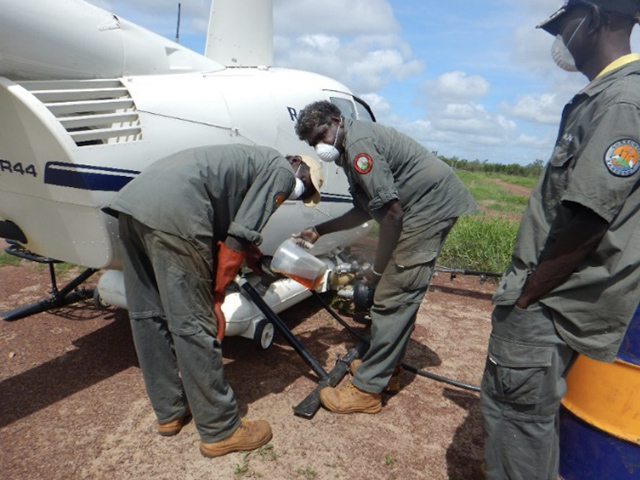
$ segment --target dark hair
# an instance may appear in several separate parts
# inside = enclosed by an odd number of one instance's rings
[[[333,116],[341,117],[341,110],[335,105],[328,101],[324,100],[311,103],[299,112],[297,122],[295,126],[295,131],[299,138],[304,141],[308,141],[312,131],[315,127],[331,123]]]

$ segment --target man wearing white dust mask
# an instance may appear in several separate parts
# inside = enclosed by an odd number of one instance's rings
[[[343,168],[350,185],[354,208],[342,216],[322,223],[300,233],[299,237],[313,243],[322,235],[355,227],[373,218],[380,226],[375,260],[372,267],[365,272],[367,282],[376,287],[371,310],[372,327],[370,345],[360,364],[352,363],[353,379],[345,389],[327,387],[319,393],[324,407],[336,413],[377,413],[382,409],[381,395],[383,391],[394,393],[400,389],[399,368],[415,323],[417,311],[427,291],[437,257],[448,234],[458,217],[475,210],[475,202],[453,170],[413,139],[391,128],[371,122],[344,118],[339,108],[329,101],[319,101],[306,106],[299,114],[296,129],[299,138],[312,146],[323,161],[334,161]]]
[[[272,147],[235,144],[202,146],[175,153],[152,164],[120,191],[106,211],[118,218],[123,257],[126,296],[134,341],[147,392],[158,421],[157,430],[161,436],[177,435],[192,416],[201,440],[200,451],[205,457],[216,457],[235,451],[255,450],[272,439],[271,427],[265,420],[241,420],[234,392],[224,376],[221,346],[225,331],[226,322],[222,307],[228,286],[244,262],[257,273],[261,273],[259,244],[263,241],[261,232],[273,214],[287,198],[299,199],[310,207],[319,203],[322,174],[318,161],[302,156],[284,157]]]
[[[538,26],[557,38],[553,58],[563,68],[574,66],[591,81],[564,108],[556,143],[548,164],[532,194],[522,218],[511,262],[494,296],[494,308],[480,403],[485,427],[485,472],[487,480],[556,480],[560,466],[558,424],[560,404],[566,392],[565,378],[571,368],[579,368],[579,362],[573,363],[579,353],[594,360],[613,362],[640,297],[640,250],[630,247],[640,236],[640,173],[640,56],[630,51],[630,36],[640,10],[640,0],[569,0],[554,14]]]

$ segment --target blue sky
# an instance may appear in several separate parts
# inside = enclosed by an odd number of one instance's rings
[[[274,0],[274,65],[317,72],[339,80],[372,106],[379,122],[397,128],[442,155],[490,162],[527,164],[539,159],[546,162],[552,150],[562,107],[588,81],[581,74],[564,72],[555,66],[550,56],[552,37],[534,26],[562,5],[562,0]],[[94,4],[168,38],[174,39],[178,0],[90,0]],[[179,43],[203,53],[211,0],[180,0],[183,8]],[[632,49],[638,51],[638,37],[634,34]]]

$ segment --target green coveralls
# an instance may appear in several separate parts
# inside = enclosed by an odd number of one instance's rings
[[[202,147],[184,151],[155,162],[118,193],[110,208],[118,212],[123,251],[125,289],[135,345],[147,391],[159,423],[165,423],[184,416],[188,404],[197,429],[204,443],[219,441],[234,432],[240,422],[234,394],[224,377],[221,347],[216,338],[217,322],[214,315],[212,293],[215,276],[216,244],[230,235],[258,244],[262,241],[260,232],[276,209],[295,187],[294,174],[287,160],[272,148],[238,145]]]
[[[565,106],[556,145],[548,165],[532,193],[518,232],[511,264],[497,289],[486,366],[482,384],[481,406],[486,429],[486,479],[555,480],[558,472],[558,440],[557,421],[560,403],[566,389],[565,378],[576,351],[597,360],[613,361],[640,298],[640,191],[638,187],[640,142],[640,62],[635,61],[595,79]],[[573,214],[564,202],[579,204],[593,211],[609,224],[608,230],[598,245],[563,283],[525,310],[514,307],[528,275],[536,269],[539,258],[565,227]]]
[[[373,123],[346,119],[345,124],[345,151],[341,158],[341,164],[347,176],[356,208],[369,212],[375,211],[394,200],[399,200],[403,210],[403,228],[396,248],[377,286],[371,311],[371,344],[353,378],[353,384],[362,390],[374,393],[382,392],[404,354],[414,325],[418,308],[427,291],[436,259],[448,233],[459,216],[475,210],[475,202],[452,169],[411,138],[392,129]]]

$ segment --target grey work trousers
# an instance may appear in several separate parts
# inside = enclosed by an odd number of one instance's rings
[[[213,313],[212,288],[213,280],[210,268],[194,246],[184,239],[149,228],[128,215],[121,213],[118,220],[123,247],[125,289],[134,342],[148,395],[159,422],[164,423],[177,419],[185,414],[187,406],[191,409],[196,427],[203,442],[210,443],[224,439],[239,427],[240,419],[234,394],[224,377],[221,344],[216,340],[217,322]]]
[[[524,310],[514,306],[497,306],[494,310],[486,364],[482,382],[480,404],[485,427],[485,471],[487,480],[556,480],[559,467],[559,431],[558,424],[560,403],[566,391],[565,377],[576,355],[575,351],[566,344],[556,331],[549,309],[541,304],[537,303]]]
[[[404,357],[411,334],[414,328],[418,309],[428,290],[436,260],[435,258],[428,262],[407,267],[401,266],[392,258],[385,269],[375,291],[371,311],[371,334],[370,345],[355,373],[352,383],[361,390],[373,393],[380,393],[385,389],[396,367]],[[447,236],[458,218],[443,220],[432,231],[434,237],[439,238],[440,242],[437,253],[441,250]]]

